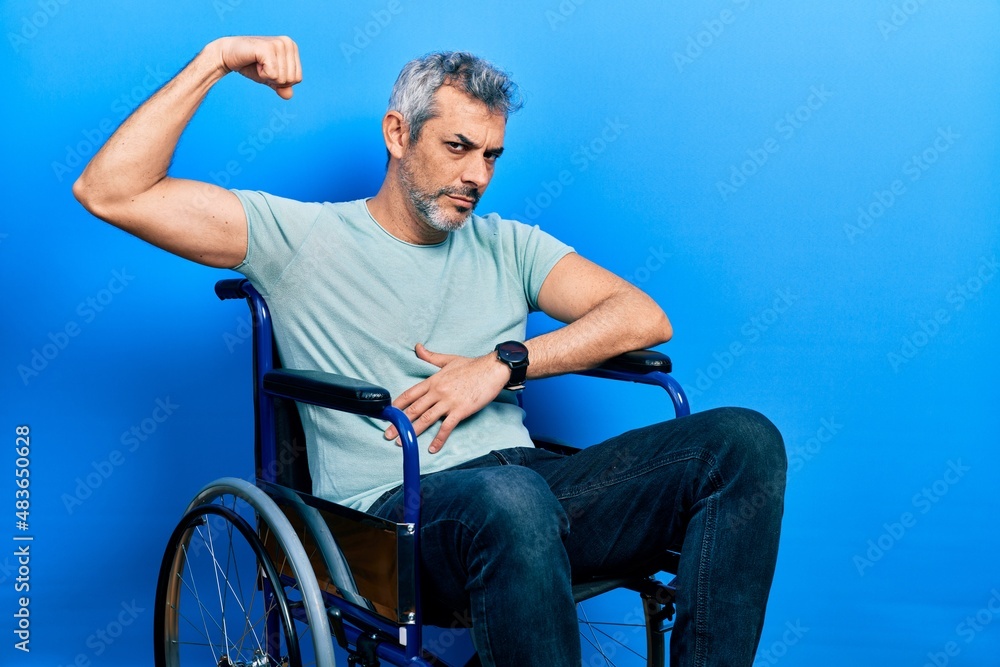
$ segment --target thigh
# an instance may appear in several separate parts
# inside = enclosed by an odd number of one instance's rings
[[[561,544],[567,533],[569,524],[564,511],[540,474],[523,466],[504,465],[502,457],[491,454],[476,462],[428,475],[421,480],[421,570],[426,594],[424,598],[435,621],[443,610],[467,609],[469,590],[480,585],[490,565],[528,580],[529,569],[547,570],[553,560],[566,559]],[[399,490],[373,513],[395,521],[402,515],[403,495]]]
[[[575,578],[633,572],[637,569],[658,570],[657,562],[666,549],[680,550],[692,505],[718,489],[722,482],[717,462],[721,436],[713,410],[627,432],[562,459],[525,460],[526,464],[543,476],[570,519],[570,533],[565,543]]]

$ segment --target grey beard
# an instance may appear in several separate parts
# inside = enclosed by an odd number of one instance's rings
[[[420,190],[413,184],[412,175],[405,161],[400,164],[400,179],[413,208],[422,220],[433,229],[444,232],[453,232],[459,230],[468,223],[478,202],[478,193],[461,192],[450,188],[443,189],[433,194]],[[458,194],[462,196],[473,198],[469,214],[459,222],[453,222],[447,219],[436,200],[441,196],[448,194]]]
[[[411,203],[418,214],[427,225],[439,231],[446,232],[459,231],[471,218],[471,213],[456,223],[446,218],[439,204],[435,201],[436,197],[408,188],[408,193]]]

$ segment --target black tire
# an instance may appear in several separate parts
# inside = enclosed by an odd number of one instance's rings
[[[215,667],[302,667],[298,632],[288,597],[265,545],[255,526],[233,508],[217,504],[205,504],[192,509],[185,514],[170,537],[161,566],[156,595],[154,626],[154,653],[156,667],[181,667],[208,665]]]

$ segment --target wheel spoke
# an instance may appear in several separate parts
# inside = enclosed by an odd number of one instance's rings
[[[325,621],[324,615],[302,602],[300,582],[280,572],[309,571],[308,552],[316,548],[311,544],[301,559],[284,547],[302,538],[283,521],[278,508],[267,504],[260,491],[237,480],[220,480],[217,492],[205,491],[170,536],[157,588],[156,665],[172,667],[283,667],[315,667],[318,661],[334,659],[330,639],[320,644],[311,624]],[[305,588],[313,596],[318,594],[314,583]]]
[[[239,647],[230,639],[228,630],[225,598],[228,598],[229,591],[233,590],[233,596],[244,615],[244,619],[248,618],[247,613],[239,594],[232,587],[232,583],[227,575],[227,571],[223,571],[219,560],[216,556],[215,547],[209,529],[209,551],[212,557],[214,574],[219,591],[219,600],[222,611],[223,630],[226,646],[226,657],[231,659],[229,653],[230,649],[238,649],[242,656],[242,641]],[[251,627],[249,630],[252,634],[258,650],[265,653],[255,629]],[[232,524],[227,522],[227,529],[230,539],[229,553],[232,549]],[[219,578],[220,572],[225,586],[220,583]],[[245,631],[243,637],[248,636]]]
[[[218,594],[221,613],[222,630],[225,647],[225,656],[229,662],[233,662],[229,652],[230,647],[228,637],[226,614],[226,608],[222,598],[223,588],[218,578],[218,565],[214,550],[214,542],[211,527],[209,521],[208,538],[207,542],[209,552],[212,558],[213,564],[213,571],[216,581],[216,587]]]
[[[669,632],[670,627],[650,630],[646,614],[636,615],[640,610],[633,606],[633,611],[623,616],[621,620],[606,620],[608,616],[623,613],[625,601],[635,590],[627,590],[623,587],[609,591],[577,605],[580,639],[585,664],[619,665],[623,667],[635,665],[650,667],[663,667],[666,662],[664,639],[664,632]]]
[[[645,627],[645,624],[633,623],[627,623],[604,621],[591,621],[583,619],[577,619],[582,623],[597,627],[602,626],[625,627],[636,629],[641,629]]]
[[[585,605],[581,603],[578,606],[584,618],[584,623],[590,631],[593,640],[592,644],[608,664],[614,665],[605,653],[597,637],[593,627],[590,623],[587,614]],[[586,639],[585,635],[582,636]]]
[[[191,592],[199,609],[204,627],[206,639],[208,638],[209,634],[206,620],[204,615],[206,608],[196,590],[196,583],[194,589],[192,589],[191,585],[178,574],[177,576],[181,577],[181,581],[190,593]],[[220,631],[222,628],[218,620],[209,613],[209,617]],[[173,605],[172,608],[177,609]],[[183,617],[187,620],[186,616]]]
[[[218,514],[205,513],[177,545],[185,564],[171,575],[178,581],[176,597],[165,605],[180,625],[169,638],[170,645],[184,649],[182,663],[197,659],[196,650],[205,651],[203,658],[191,664],[207,664],[211,655],[211,665],[228,663],[234,665],[248,664],[266,655],[268,665],[279,665],[283,656],[269,654],[266,644],[267,617],[278,609],[274,597],[269,605],[262,590],[258,590],[258,561],[252,547],[243,540],[245,534],[233,522]],[[212,581],[217,591],[205,599],[201,591]],[[249,576],[245,569],[252,564],[255,576]],[[221,507],[232,504],[228,499],[221,499]],[[286,640],[279,640],[279,649],[286,644]]]
[[[615,643],[615,645],[623,648],[637,656],[644,659],[646,657],[635,650],[626,642],[617,639],[610,634],[603,630],[595,624],[591,626],[596,632],[603,635]]]
[[[244,631],[238,642],[238,649],[241,657],[244,653],[244,644],[256,623],[251,624],[249,620],[253,615],[253,610],[257,597],[255,587],[247,606],[240,605],[246,619]],[[227,557],[227,571],[229,571],[229,564],[237,561],[232,537],[233,533],[233,525],[227,522],[229,534],[229,547]],[[233,571],[236,581],[236,590],[233,594],[239,602],[240,596],[237,591],[241,592],[245,590],[240,573],[241,569],[234,565]],[[220,498],[220,505],[237,513],[237,504],[235,496]],[[230,583],[230,578],[226,577],[227,583]],[[260,642],[256,641],[259,649]],[[256,586],[256,579],[252,584]],[[255,575],[257,568],[255,566]]]
[[[204,606],[201,601],[201,597],[197,590],[197,584],[191,568],[191,563],[190,554],[185,546],[181,545],[184,553],[186,567],[191,577],[190,585],[182,580],[186,587],[191,590],[198,605],[205,633],[206,641],[210,637],[206,620]],[[212,648],[214,662],[217,664],[220,660],[219,656],[215,652],[214,648]],[[195,532],[200,534],[200,526]],[[194,589],[190,589],[193,585]]]

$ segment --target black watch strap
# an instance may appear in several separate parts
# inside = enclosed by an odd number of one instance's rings
[[[529,364],[528,351],[525,345],[518,341],[506,341],[499,344],[494,348],[498,359],[510,368],[510,378],[504,389],[515,391],[523,389]]]

